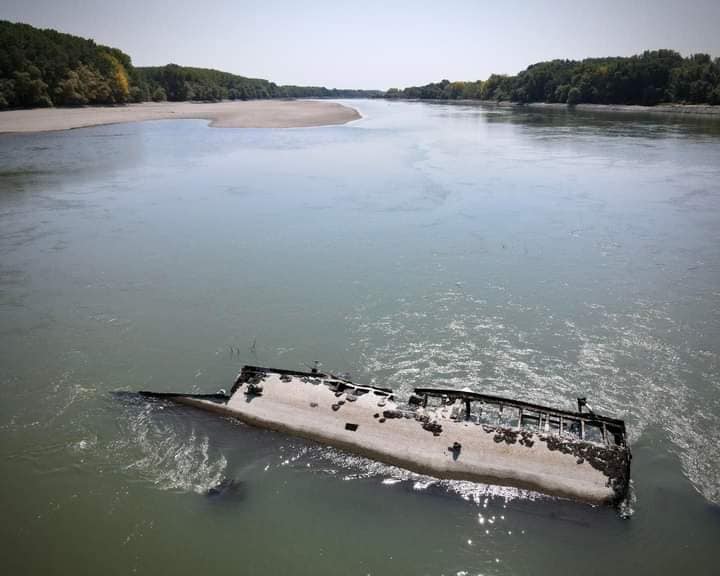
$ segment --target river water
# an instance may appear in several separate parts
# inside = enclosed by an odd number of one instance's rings
[[[669,117],[491,108],[359,100],[364,119],[345,126],[287,130],[213,129],[201,121],[163,121],[98,127],[46,134],[0,136],[0,547],[5,574],[566,574],[716,573],[720,530],[720,122]],[[111,392],[137,390],[213,392],[230,385],[243,362],[296,369],[317,360],[360,381],[394,387],[402,394],[419,385],[460,386],[570,408],[580,394],[598,411],[627,419],[633,451],[633,495],[624,512],[489,486],[438,481],[186,408],[132,401]],[[211,498],[204,492],[224,479],[234,487]]]

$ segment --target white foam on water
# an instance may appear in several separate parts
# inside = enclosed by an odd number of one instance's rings
[[[124,413],[121,425],[122,439],[113,443],[110,452],[114,454],[114,462],[126,462],[122,466],[125,471],[150,483],[162,490],[176,490],[184,492],[204,493],[222,480],[227,466],[227,460],[223,454],[211,455],[209,437],[200,436],[193,427],[188,431],[181,431],[175,422],[164,423],[157,413],[163,407],[150,404],[141,409]]]
[[[382,485],[391,486],[401,483],[411,484],[413,490],[424,491],[433,488],[439,489],[480,506],[487,503],[489,498],[506,501],[517,500],[534,500],[549,497],[528,490],[463,481],[451,480],[443,480],[409,471],[405,469],[375,461],[364,457],[347,453],[333,448],[321,447],[314,447],[302,454],[315,460],[315,468],[325,473],[335,476],[340,476],[345,480],[379,479]]]
[[[362,353],[361,361],[376,378],[374,383],[391,387],[403,395],[417,386],[441,386],[464,388],[573,409],[576,397],[585,395],[596,412],[626,419],[631,445],[640,437],[649,425],[661,426],[671,443],[669,447],[680,459],[685,475],[708,500],[720,503],[720,401],[716,384],[720,378],[720,362],[716,353],[706,350],[695,351],[681,345],[688,340],[688,327],[673,320],[668,305],[639,301],[619,312],[591,302],[568,319],[553,310],[525,305],[505,288],[490,285],[486,291],[499,303],[487,304],[491,298],[477,298],[456,288],[440,289],[412,302],[399,298],[393,312],[376,318],[371,306],[362,306],[348,318],[355,332],[355,343]]]

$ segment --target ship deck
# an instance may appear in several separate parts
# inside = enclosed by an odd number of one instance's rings
[[[465,480],[512,486],[595,503],[613,503],[623,496],[627,488],[630,455],[624,443],[624,424],[622,443],[615,443],[604,421],[617,430],[618,419],[582,418],[580,414],[529,405],[524,414],[544,422],[546,426],[524,427],[522,410],[515,426],[496,421],[493,426],[473,415],[476,406],[493,404],[492,397],[478,398],[471,404],[467,393],[447,391],[416,390],[423,393],[424,405],[410,408],[398,405],[389,390],[358,385],[329,375],[246,367],[239,377],[230,395],[164,395],[176,401],[232,416],[252,425],[295,435],[438,478]],[[579,423],[579,430],[584,432],[587,421],[597,423],[600,436],[593,442],[563,430],[561,418],[564,413],[567,421]],[[553,418],[557,415],[559,427],[556,434],[548,430]],[[501,417],[503,412],[502,399],[495,399]]]

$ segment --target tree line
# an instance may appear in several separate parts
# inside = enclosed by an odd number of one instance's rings
[[[421,86],[387,90],[387,98],[430,99],[454,100],[461,99],[494,101],[563,103],[570,105],[582,103],[607,104],[654,105],[664,103],[697,104],[720,104],[720,58],[713,58],[705,53],[684,57],[674,50],[655,50],[628,57],[593,58],[580,61],[558,60],[536,63],[514,76],[493,74],[488,79],[466,82],[451,82],[446,80]]]
[[[15,107],[43,107],[56,105],[110,104],[127,102],[131,98],[132,66],[129,56],[117,49],[96,44],[92,41],[51,30],[40,30],[28,25],[0,21],[0,108]]]
[[[702,53],[685,57],[672,50],[649,51],[630,57],[594,58],[579,61],[558,60],[536,63],[514,76],[493,74],[488,79],[465,82],[440,82],[387,91],[330,89],[316,86],[280,86],[267,80],[250,78],[216,70],[181,66],[174,64],[157,67],[134,67],[130,57],[119,49],[96,44],[93,40],[49,30],[41,30],[25,24],[0,21],[0,109],[97,104],[105,105],[147,101],[207,101],[279,98],[371,98],[376,97],[418,99],[509,101],[522,103],[539,102],[574,104],[582,103],[655,105],[661,103],[720,104],[720,59]]]
[[[381,91],[329,89],[323,87],[279,86],[267,80],[249,78],[217,70],[187,67],[171,64],[159,67],[134,67],[130,57],[119,49],[96,44],[93,40],[62,33],[49,29],[39,29],[26,24],[0,21],[0,109],[58,106],[107,105],[147,101],[206,101],[309,97],[326,98],[382,97]]]
[[[200,68],[183,67],[173,63],[160,67],[135,67],[135,77],[141,100],[198,101],[241,100],[279,98],[340,98],[377,97],[383,94],[379,91],[335,89],[321,87],[281,86],[267,80],[249,78],[217,70]]]

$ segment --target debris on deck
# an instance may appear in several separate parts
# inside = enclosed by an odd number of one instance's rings
[[[347,379],[324,373],[315,368],[308,372],[244,366],[229,394],[192,394],[141,392],[144,396],[163,398],[232,416],[252,425],[300,436],[420,473],[446,479],[466,480],[518,487],[594,503],[617,504],[625,498],[629,487],[631,454],[626,442],[624,421],[594,414],[583,399],[578,399],[578,411],[562,410],[465,390],[429,388],[416,388],[406,404],[397,403],[392,389],[353,383]]]

